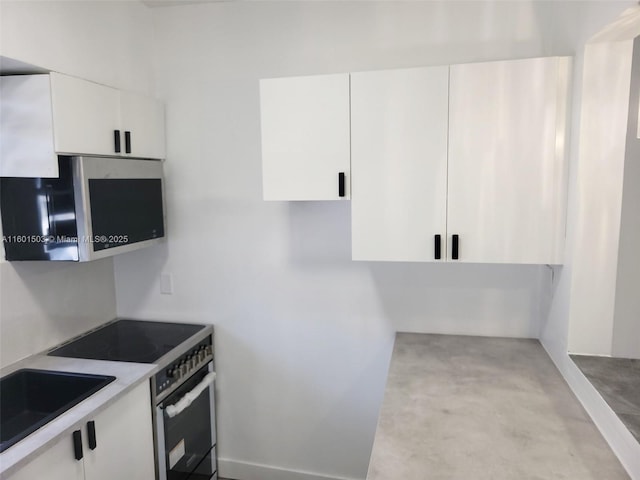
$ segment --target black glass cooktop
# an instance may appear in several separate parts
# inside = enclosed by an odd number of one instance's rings
[[[200,325],[120,319],[50,352],[51,356],[144,363],[153,363],[161,357],[206,326]]]

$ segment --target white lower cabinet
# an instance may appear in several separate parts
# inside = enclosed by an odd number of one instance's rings
[[[85,478],[83,462],[75,460],[74,455],[74,449],[71,435],[61,439],[43,453],[23,467],[15,473],[7,477],[5,480],[84,480]]]
[[[15,473],[9,476],[6,480],[107,480],[120,479],[155,480],[155,471],[150,393],[149,382],[144,382],[133,390],[91,419],[78,426],[76,431],[80,431],[82,439],[82,458],[76,461],[73,434],[63,438],[50,448]],[[92,442],[91,421],[95,429],[95,442]]]
[[[96,447],[92,450],[89,444],[89,436],[83,430],[83,440],[85,480],[99,480],[128,479],[153,480],[155,473],[152,420],[149,382],[144,382],[111,406],[96,415],[92,420],[95,424],[96,440]]]

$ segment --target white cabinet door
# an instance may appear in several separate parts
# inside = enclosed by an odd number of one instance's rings
[[[0,176],[7,177],[59,177],[58,162],[54,146],[52,117],[51,112],[51,86],[48,74],[40,75],[20,75],[0,77],[0,100],[1,104],[0,125]]]
[[[7,76],[0,79],[0,93],[2,100],[2,114],[0,118],[0,177],[58,177],[58,163],[57,154],[75,154],[132,156],[144,158],[165,159],[164,110],[162,103],[152,98],[138,94],[126,92],[84,80],[53,72],[40,75]],[[129,143],[125,132],[129,132]]]
[[[121,125],[123,133],[123,152],[135,157],[165,159],[165,129],[163,104],[156,99],[135,93],[120,91]],[[125,140],[127,132],[129,132],[130,144],[130,152],[126,150],[127,144]]]
[[[118,90],[84,80],[52,72],[50,75],[51,85],[55,150],[59,153],[73,153],[107,155],[116,154],[114,132],[120,129],[120,94]]]
[[[352,180],[352,254],[354,260],[435,261],[435,236],[440,235],[441,259],[445,259],[447,182],[448,68],[448,66],[357,73],[351,74]]]
[[[297,77],[260,80],[260,87],[262,141],[263,193],[265,200],[326,200],[339,199],[339,173],[344,173],[344,198],[349,199],[350,142],[349,137],[349,74]]]
[[[569,60],[565,58],[552,57],[451,66],[450,75],[450,105],[448,195],[448,235],[459,235],[459,262],[560,264],[565,231],[566,165],[564,154],[564,137]]]
[[[87,429],[83,428],[85,479],[90,480],[105,480],[122,479],[153,480],[155,476],[151,407],[149,383],[144,382],[106,409],[94,417],[97,447],[93,450],[89,448]]]
[[[73,442],[71,434],[62,438],[57,442],[33,460],[16,472],[6,477],[6,480],[37,480],[41,479],[52,480],[84,480],[84,469],[82,460],[76,460],[74,456]]]

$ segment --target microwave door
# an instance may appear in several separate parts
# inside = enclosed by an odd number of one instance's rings
[[[161,161],[89,157],[75,157],[74,172],[77,195],[76,202],[82,203],[84,217],[80,223],[81,239],[80,260],[91,260],[133,250],[156,243],[165,237],[164,181]]]

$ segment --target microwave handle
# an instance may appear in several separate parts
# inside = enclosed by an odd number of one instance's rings
[[[169,418],[173,418],[189,407],[194,400],[215,381],[216,376],[216,372],[209,372],[201,381],[201,382],[174,404],[165,407],[165,413]]]
[[[44,188],[45,196],[45,201],[47,213],[47,221],[49,228],[49,235],[53,237],[57,237],[57,231],[55,217],[55,213],[54,196],[51,192],[51,186],[46,184]]]

